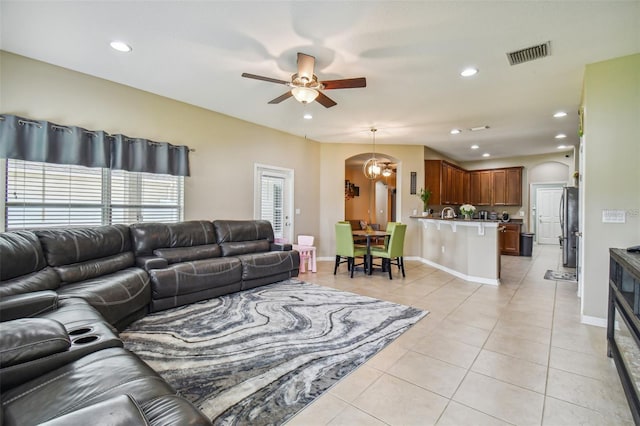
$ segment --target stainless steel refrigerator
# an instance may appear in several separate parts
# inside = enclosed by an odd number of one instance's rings
[[[578,243],[576,234],[579,230],[578,197],[578,188],[574,187],[564,187],[562,197],[560,203],[560,223],[562,231],[563,266],[570,267],[576,268],[577,264],[577,247]]]

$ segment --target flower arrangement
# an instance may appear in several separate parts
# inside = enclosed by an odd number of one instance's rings
[[[460,207],[460,211],[464,216],[468,216],[468,217],[472,216],[475,211],[476,211],[476,207],[470,204],[464,204]]]
[[[423,202],[423,211],[427,211],[430,198],[432,194],[431,190],[421,188],[420,193],[420,197]]]

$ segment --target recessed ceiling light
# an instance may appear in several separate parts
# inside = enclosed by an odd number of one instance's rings
[[[126,43],[122,41],[112,41],[110,44],[111,47],[116,50],[122,52],[131,52],[132,50],[131,46],[130,46]]]
[[[474,149],[479,149],[479,145],[475,144],[470,147],[470,148],[476,150]]]
[[[313,118],[311,114],[309,113],[305,113],[303,116],[303,118],[309,120]]]
[[[459,129],[452,129],[450,132],[450,134],[454,135],[456,134],[460,134],[462,131]]]
[[[560,133],[559,135],[558,133],[555,137],[555,139],[562,139],[566,138],[566,134]]]
[[[558,111],[552,116],[556,118],[561,118],[566,116],[567,114],[566,112],[562,111]]]
[[[568,147],[565,145],[561,145],[557,146],[557,149],[565,149]]]
[[[478,69],[470,67],[465,69],[459,74],[464,77],[469,77],[474,75],[478,73]]]
[[[482,156],[485,157],[490,157],[490,154],[488,153],[483,153]]]

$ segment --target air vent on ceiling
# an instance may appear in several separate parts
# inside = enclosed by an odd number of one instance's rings
[[[540,59],[550,55],[551,53],[551,43],[549,40],[548,42],[538,45],[519,50],[513,52],[507,53],[507,55],[510,65],[515,65],[534,60]]]

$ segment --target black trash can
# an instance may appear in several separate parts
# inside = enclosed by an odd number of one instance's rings
[[[532,257],[532,252],[533,240],[534,234],[532,233],[520,233],[520,256],[527,256]]]

